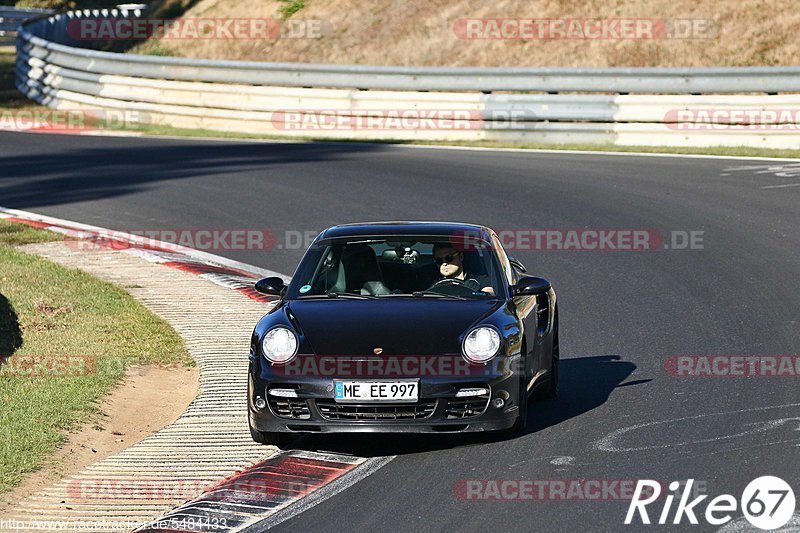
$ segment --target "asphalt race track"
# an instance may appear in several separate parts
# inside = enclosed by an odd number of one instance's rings
[[[646,478],[665,481],[697,479],[709,495],[740,494],[749,481],[764,475],[781,476],[798,491],[800,476],[800,377],[676,377],[665,368],[673,355],[798,355],[800,344],[800,163],[616,155],[531,153],[429,149],[374,144],[250,143],[0,133],[0,205],[124,231],[185,228],[268,229],[277,236],[279,247],[266,251],[208,251],[290,275],[304,250],[283,237],[344,222],[414,219],[476,222],[501,230],[633,229],[654,231],[671,248],[672,232],[703,232],[700,249],[659,249],[654,251],[512,250],[532,273],[551,279],[559,294],[562,359],[561,395],[558,400],[531,404],[528,434],[515,438],[459,438],[443,435],[426,438],[347,437],[303,439],[298,445],[364,456],[398,456],[369,477],[283,523],[276,529],[299,531],[407,531],[460,530],[619,531],[629,504],[609,493],[604,500],[557,497],[511,501],[466,499],[464,488],[470,480],[542,480],[622,482]],[[647,508],[657,521],[661,503]],[[686,518],[671,530],[687,530]],[[706,524],[692,530],[717,530]]]

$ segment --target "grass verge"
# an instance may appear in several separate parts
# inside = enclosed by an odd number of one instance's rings
[[[740,157],[800,158],[800,149],[770,149],[739,146],[701,147],[638,146],[635,145],[625,146],[609,144],[559,144],[537,143],[513,143],[490,141],[447,141],[393,140],[335,139],[320,137],[308,137],[241,133],[210,130],[177,128],[164,125],[132,125],[124,130],[154,136],[172,136],[192,138],[211,138],[286,141],[315,142],[348,142],[404,145],[453,146],[488,148],[497,148],[553,150],[598,151],[683,154]]]
[[[3,357],[0,375],[0,492],[8,491],[28,473],[40,467],[48,455],[64,441],[66,432],[86,422],[96,410],[99,402],[122,378],[126,365],[133,363],[190,366],[194,364],[178,334],[123,290],[77,270],[67,268],[15,249],[14,245],[60,239],[60,235],[0,219],[0,353]]]

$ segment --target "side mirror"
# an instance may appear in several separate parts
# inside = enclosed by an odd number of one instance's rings
[[[527,272],[526,268],[525,267],[520,261],[513,257],[508,257],[510,263],[512,267],[516,268],[519,272],[523,273]]]
[[[279,277],[267,277],[259,280],[255,283],[254,287],[257,292],[264,294],[281,296],[286,287],[284,281]]]
[[[538,295],[547,293],[551,288],[551,284],[543,278],[531,276],[526,276],[521,278],[513,288],[513,293],[515,296],[528,295]]]

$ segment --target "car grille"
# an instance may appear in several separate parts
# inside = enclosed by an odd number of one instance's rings
[[[303,399],[287,398],[268,396],[269,405],[274,414],[279,417],[293,419],[310,419],[310,413],[307,401]]]
[[[316,405],[322,417],[329,420],[351,420],[358,421],[423,419],[431,416],[435,409],[436,401],[410,404],[386,404],[382,405],[342,404],[327,400],[317,400]]]
[[[480,415],[484,412],[490,398],[488,394],[479,396],[464,398],[455,398],[449,400],[445,414],[446,418],[451,419],[462,419]]]

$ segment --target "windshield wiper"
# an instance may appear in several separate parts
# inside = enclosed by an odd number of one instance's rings
[[[357,294],[349,293],[326,293],[328,294],[306,295],[302,295],[297,297],[298,300],[321,299],[374,299],[374,296]]]
[[[359,294],[355,293],[339,292],[332,292],[324,294],[318,295],[313,295],[313,297],[322,298],[328,298],[333,299],[333,298],[356,299],[374,299],[375,296]],[[310,296],[302,296],[299,298],[307,298]]]
[[[428,291],[416,291],[412,293],[413,297],[417,298],[430,297],[448,299],[466,300],[470,299],[463,296],[451,295],[444,294],[436,292]]]
[[[303,299],[372,299],[395,298],[431,298],[444,299],[467,300],[472,299],[466,297],[454,295],[448,295],[436,292],[422,291],[416,291],[412,293],[377,295],[366,295],[354,293],[335,292],[323,294],[309,295],[302,295],[297,297],[298,300]]]

